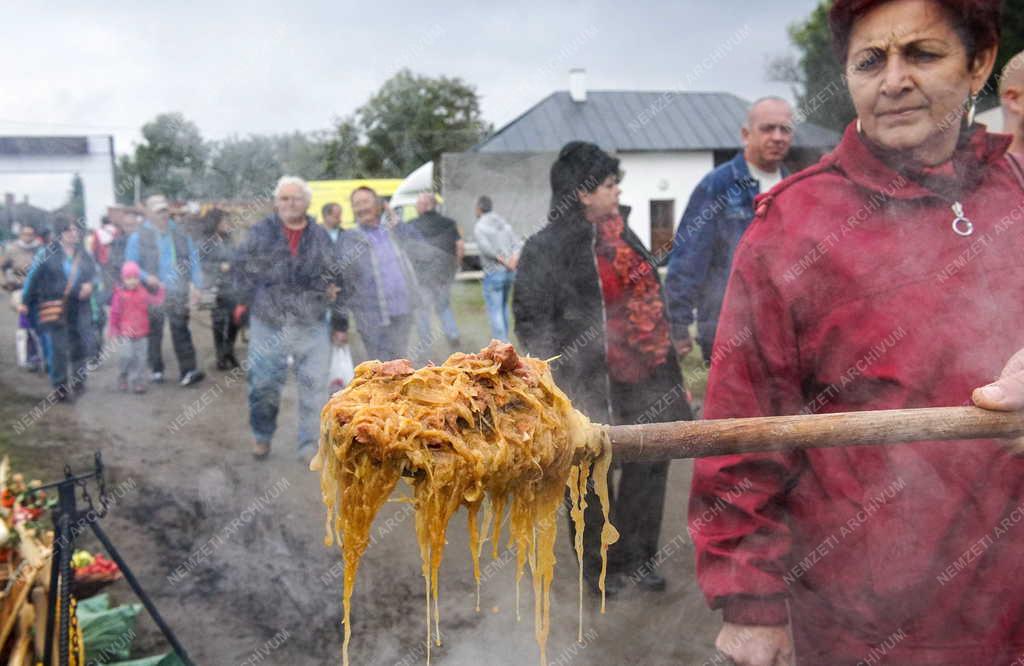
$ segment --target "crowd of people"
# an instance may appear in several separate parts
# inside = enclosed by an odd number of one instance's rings
[[[994,411],[1024,408],[1024,303],[1017,288],[1024,288],[1024,53],[1013,58],[999,76],[1009,138],[974,123],[974,105],[994,66],[1000,28],[999,3],[992,0],[836,0],[827,18],[857,116],[836,148],[816,165],[790,176],[784,164],[795,132],[793,108],[777,97],[757,100],[740,129],[744,150],[708,174],[692,194],[671,248],[646,248],[626,223],[618,159],[593,144],[574,140],[563,147],[550,170],[551,206],[546,225],[523,243],[486,195],[477,199],[474,235],[483,263],[483,299],[492,337],[507,341],[513,329],[525,353],[551,360],[555,378],[579,409],[597,423],[630,424],[693,419],[679,361],[699,345],[710,374],[704,414],[719,418],[974,404]],[[230,223],[221,213],[208,217],[208,238],[199,243],[174,223],[163,195],[147,198],[144,218],[86,244],[76,221],[58,216],[48,235],[25,225],[3,256],[4,280],[18,297],[18,363],[46,370],[61,401],[85,391],[87,361],[98,353],[104,321],[122,345],[119,388],[138,391],[165,378],[160,342],[167,321],[183,387],[201,382],[188,314],[206,288],[216,292],[211,319],[219,370],[236,368],[235,343],[240,327],[249,326],[248,400],[253,456],[266,459],[276,430],[282,388],[292,367],[298,387],[298,457],[307,462],[316,449],[331,346],[347,345],[353,323],[369,358],[430,358],[435,316],[450,350],[462,345],[449,294],[465,248],[456,223],[438,212],[433,193],[419,196],[416,220],[402,224],[370,187],[359,187],[349,199],[356,227],[342,230],[340,203],[324,205],[322,226],[308,214],[311,190],[300,178],[283,177],[274,191],[274,211],[235,244]],[[738,664],[760,666],[794,663],[860,663],[882,644],[896,664],[1009,663],[1024,645],[1016,575],[1024,534],[1005,529],[1021,498],[1022,459],[996,441],[940,442],[719,456],[695,463],[689,515],[700,587],[725,620],[717,645]],[[667,588],[656,562],[668,463],[617,464],[610,517],[622,536],[609,552],[607,591],[612,596],[631,581],[652,592]],[[599,529],[584,534],[584,577],[596,590],[601,560]],[[999,524],[1005,528],[979,558],[964,558]],[[599,501],[589,498],[584,522],[601,524]],[[878,343],[900,330],[898,350],[878,354]]]
[[[48,372],[55,401],[70,402],[86,390],[90,364],[108,344],[119,356],[118,390],[139,393],[167,380],[163,351],[164,330],[169,329],[179,385],[186,387],[201,383],[206,375],[197,358],[192,318],[201,302],[209,311],[217,370],[230,371],[242,365],[234,350],[240,331],[247,327],[249,338],[249,401],[254,457],[266,459],[276,427],[278,407],[289,367],[294,368],[299,388],[299,459],[310,459],[318,442],[318,413],[327,396],[327,363],[333,348],[348,345],[349,318],[355,321],[365,358],[387,359],[411,356],[420,364],[433,360],[435,316],[449,351],[461,349],[461,337],[451,306],[450,290],[463,259],[464,245],[456,221],[439,213],[433,193],[421,193],[416,202],[417,217],[405,224],[369,186],[356,189],[349,200],[357,222],[353,229],[341,229],[342,204],[330,203],[322,207],[323,224],[316,224],[307,211],[313,194],[301,178],[285,176],[276,184],[272,215],[246,229],[218,207],[187,220],[173,219],[170,202],[161,193],[148,196],[141,211],[122,214],[91,231],[81,222],[62,212],[44,229],[21,223],[17,238],[6,246],[2,262],[4,283],[18,312],[18,363],[27,370]],[[507,311],[510,277],[519,245],[507,223],[490,213],[500,224],[497,251],[486,243],[481,250],[485,264],[500,263],[506,292],[500,308]],[[507,323],[494,334],[508,341]]]

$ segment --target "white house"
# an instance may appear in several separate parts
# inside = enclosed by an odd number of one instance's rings
[[[115,204],[113,136],[109,135],[86,136],[0,136],[0,174],[77,174],[82,178],[84,193],[86,222],[91,227],[98,227],[107,207]]]
[[[555,91],[466,153],[443,155],[442,186],[447,212],[459,221],[465,232],[471,231],[473,205],[477,196],[487,194],[494,200],[495,208],[526,236],[543,224],[549,201],[548,169],[562,145],[572,140],[588,140],[617,155],[624,173],[622,203],[631,207],[629,224],[649,248],[667,248],[692,191],[707,172],[742,150],[740,131],[751,102],[727,92],[586,91],[583,72],[573,71],[569,91]],[[806,123],[798,125],[791,160],[797,165],[807,165],[838,143],[838,133]]]

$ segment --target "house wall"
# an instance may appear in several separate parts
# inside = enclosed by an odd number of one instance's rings
[[[488,194],[494,202],[495,210],[509,221],[524,239],[545,224],[550,200],[549,169],[556,156],[552,153],[466,153],[445,154],[442,158],[442,191],[444,212],[457,221],[466,241],[472,241],[475,201],[480,194]],[[650,248],[650,200],[674,200],[675,206],[673,223],[676,227],[691,193],[698,183],[713,167],[713,153],[709,151],[696,152],[642,152],[618,154],[625,177],[622,186],[622,203],[631,207],[630,226],[646,245]]]
[[[666,248],[650,248],[650,201],[655,200],[675,200],[673,229],[676,227],[692,192],[698,183],[714,167],[713,152],[709,151],[691,152],[630,152],[618,153],[623,174],[621,202],[631,207],[629,225],[645,244],[658,256],[666,253]]]
[[[98,227],[108,207],[115,203],[114,181],[113,138],[107,135],[88,136],[88,154],[74,155],[0,155],[0,174],[51,174],[56,173],[79,174],[83,182],[86,221],[89,227]]]
[[[477,153],[467,152],[442,155],[441,194],[444,200],[442,211],[457,222],[466,242],[473,242],[472,232],[475,221],[474,209],[478,197],[485,194],[491,197],[495,211],[509,222],[523,239],[544,226],[550,201],[549,170],[557,155],[553,153]]]

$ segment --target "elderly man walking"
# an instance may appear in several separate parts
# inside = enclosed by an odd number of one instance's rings
[[[181,386],[189,386],[200,381],[206,376],[197,366],[196,353],[189,326],[190,302],[198,301],[198,289],[203,286],[202,268],[196,248],[191,238],[171,220],[168,202],[163,195],[157,194],[146,198],[146,221],[130,236],[125,249],[124,261],[134,261],[141,267],[140,277],[151,290],[164,286],[166,293],[164,305],[150,309],[150,330],[148,340],[148,359],[154,383],[162,383],[164,379],[164,365],[161,346],[165,319],[170,327],[173,348],[178,362]]]
[[[253,226],[238,252],[234,268],[238,304],[233,315],[238,322],[248,310],[250,317],[250,335],[248,365],[250,424],[254,436],[253,455],[258,461],[267,458],[276,427],[282,389],[287,377],[289,355],[293,358],[298,390],[298,458],[307,463],[315,453],[319,436],[319,413],[328,395],[328,365],[330,338],[327,312],[331,309],[330,328],[342,336],[347,329],[347,318],[337,306],[335,297],[341,282],[333,244],[328,233],[306,214],[312,195],[307,183],[299,178],[286,176],[279,180],[275,189],[275,213]]]
[[[464,253],[464,244],[455,221],[437,212],[435,194],[423,192],[417,197],[416,206],[419,216],[408,223],[423,238],[412,245],[412,260],[420,286],[422,301],[417,322],[422,355],[427,355],[432,345],[432,326],[433,312],[437,315],[451,351],[457,351],[460,346],[460,334],[450,304],[450,290]]]
[[[352,313],[369,359],[387,360],[406,357],[408,350],[408,341],[419,296],[418,282],[406,249],[408,242],[421,238],[408,224],[399,224],[390,218],[382,225],[382,205],[375,191],[368,187],[359,187],[351,193],[350,200],[358,227],[343,232],[338,243],[338,261],[342,271],[342,301]]]
[[[754,199],[760,192],[766,192],[788,175],[782,163],[791,147],[794,129],[792,110],[787,102],[778,98],[764,98],[753,103],[741,132],[745,151],[706,175],[693,193],[678,227],[669,260],[665,288],[674,344],[680,357],[686,356],[693,348],[689,328],[697,311],[697,338],[706,364],[710,364],[718,321],[735,249],[754,216]],[[656,255],[663,252],[658,248],[652,248]]]

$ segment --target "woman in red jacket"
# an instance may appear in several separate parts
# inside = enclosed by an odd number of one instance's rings
[[[737,250],[717,340],[744,340],[742,345],[721,349],[709,381],[705,416],[715,418],[961,405],[969,401],[974,388],[992,381],[1024,342],[1024,184],[1016,182],[1003,156],[1010,140],[972,123],[974,100],[992,71],[999,35],[999,0],[835,0],[829,20],[857,114],[838,147],[817,165],[786,180],[759,200],[756,219]],[[689,517],[701,586],[712,607],[723,609],[724,626],[717,646],[742,665],[810,664],[1012,664],[1024,651],[1024,462],[993,441],[945,442],[725,456],[695,464]],[[982,390],[975,395],[982,406],[1020,408],[1020,399],[1010,404]],[[1022,361],[1005,387],[1020,390]]]

